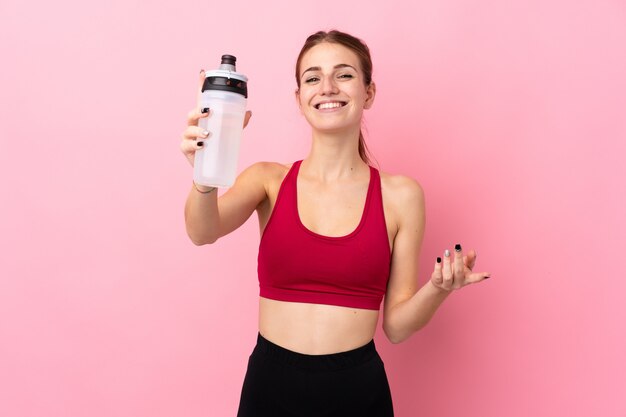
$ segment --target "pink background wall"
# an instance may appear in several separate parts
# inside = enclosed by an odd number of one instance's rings
[[[234,416],[248,356],[256,338],[258,284],[256,279],[257,223],[255,218],[213,247],[195,247],[185,235],[182,208],[191,183],[191,170],[177,148],[187,112],[194,104],[198,69],[214,67],[222,52],[239,56],[239,69],[250,76],[250,107],[254,114],[245,136],[240,167],[262,160],[292,161],[306,156],[310,137],[293,101],[295,57],[306,36],[318,29],[340,28],[364,38],[372,49],[378,98],[366,121],[370,146],[383,170],[412,176],[422,182],[427,198],[427,225],[420,280],[425,283],[436,256],[457,242],[479,251],[478,267],[493,272],[492,280],[459,291],[448,299],[429,326],[401,345],[391,345],[379,329],[376,340],[387,367],[398,416],[484,417],[551,416],[625,416],[626,359],[624,248],[626,120],[626,7],[622,0],[387,1],[370,5],[358,0],[305,2],[271,0],[246,4],[200,1],[166,2],[61,0],[57,2],[1,2],[0,7],[1,105],[0,144],[0,416],[28,417]],[[230,10],[235,13],[235,26],[217,16]]]

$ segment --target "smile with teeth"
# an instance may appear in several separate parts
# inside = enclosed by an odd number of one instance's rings
[[[317,104],[315,107],[320,110],[329,109],[339,108],[345,106],[345,102],[336,101],[338,102],[328,102]]]

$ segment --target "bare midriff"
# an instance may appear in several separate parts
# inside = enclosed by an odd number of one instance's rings
[[[266,339],[282,347],[299,353],[315,355],[343,352],[360,347],[368,343],[374,337],[379,314],[379,310],[374,310],[328,305],[279,301],[260,297],[259,306],[259,332]]]

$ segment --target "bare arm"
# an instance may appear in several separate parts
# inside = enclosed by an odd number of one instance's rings
[[[265,183],[267,168],[267,163],[256,163],[248,168],[239,175],[234,184],[224,195],[218,197],[217,190],[206,194],[200,193],[193,184],[185,205],[185,221],[187,233],[194,244],[199,245],[214,243],[217,239],[233,231],[242,225],[266,198]]]
[[[231,188],[223,195],[219,197],[216,189],[192,184],[185,206],[185,220],[187,233],[196,246],[214,242],[219,238],[235,230],[247,220],[255,209],[266,197],[266,164],[256,163],[240,174]],[[203,141],[210,140],[209,133],[198,126],[199,119],[210,117],[210,109],[201,110],[198,99],[198,106],[187,114],[187,127],[183,133],[180,148],[192,167],[194,163],[195,152],[203,147]],[[204,71],[200,71],[198,95],[205,77]],[[248,124],[251,114],[248,110],[244,120],[244,127]]]
[[[390,276],[384,304],[383,329],[388,339],[393,343],[398,343],[406,339],[413,333],[425,325],[445,298],[444,294],[434,291],[427,285],[418,291],[418,283],[419,255],[424,234],[425,220],[425,212],[424,195],[422,189],[418,183],[410,178],[397,176],[390,179],[389,195],[397,225],[397,232],[394,240]]]
[[[390,278],[385,299],[383,328],[389,340],[393,343],[399,343],[405,340],[428,323],[439,307],[451,292],[466,285],[479,282],[489,277],[489,273],[478,273],[472,271],[476,258],[476,253],[472,249],[465,258],[462,254],[460,244],[454,254],[454,260],[449,256],[444,256],[443,263],[440,258],[435,266],[432,276],[418,291],[418,280],[417,282],[419,254],[423,238],[425,223],[425,208],[423,192],[418,183],[406,177],[397,177],[396,186],[391,189],[398,229],[394,242]]]

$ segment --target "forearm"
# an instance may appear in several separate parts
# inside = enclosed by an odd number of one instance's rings
[[[209,191],[213,187],[205,187],[192,185],[191,189],[185,204],[185,222],[188,235],[194,244],[199,245],[215,242],[219,236],[219,214],[217,202],[217,191],[216,189],[208,193],[203,193],[199,191]]]
[[[394,306],[389,310],[384,318],[384,330],[387,336],[392,343],[399,343],[409,338],[412,334],[425,326],[430,320],[439,307],[451,292],[443,290],[434,286],[429,279],[428,282],[421,288],[409,299]]]

